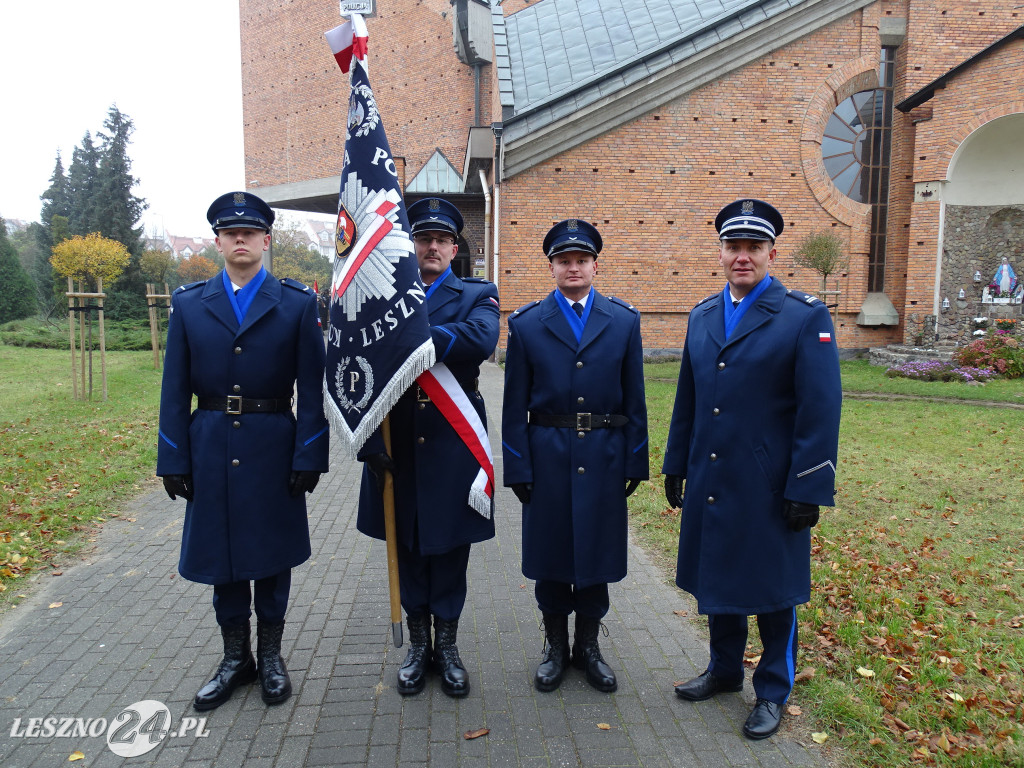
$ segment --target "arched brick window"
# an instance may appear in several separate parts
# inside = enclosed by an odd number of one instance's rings
[[[821,142],[822,159],[827,173],[837,189],[852,200],[872,206],[868,268],[868,291],[884,290],[884,276],[893,100],[893,76],[896,47],[884,46],[879,66],[879,87],[853,94],[838,105],[827,122]]]

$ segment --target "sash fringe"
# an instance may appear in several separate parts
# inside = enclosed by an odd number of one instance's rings
[[[486,474],[485,477],[485,484],[482,488],[475,484],[471,487],[468,502],[472,508],[487,520],[491,520],[493,516],[492,499],[486,492]]]

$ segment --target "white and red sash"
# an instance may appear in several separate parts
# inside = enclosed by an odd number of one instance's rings
[[[417,378],[417,383],[450,424],[480,465],[480,469],[470,489],[468,504],[481,515],[488,519],[492,516],[492,499],[494,491],[494,478],[493,459],[486,429],[467,395],[445,364],[436,363]]]

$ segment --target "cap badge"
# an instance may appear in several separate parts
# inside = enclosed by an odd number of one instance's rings
[[[429,200],[428,206],[430,211],[436,212],[440,210],[440,202],[437,198],[433,198]]]
[[[566,223],[566,229],[569,231],[577,231],[579,228],[577,219],[569,219]]]
[[[233,202],[235,205],[242,206],[246,205],[245,194],[237,191],[233,196]]]
[[[741,208],[741,212],[746,215],[752,214],[754,209],[754,204],[752,200],[743,200]]]

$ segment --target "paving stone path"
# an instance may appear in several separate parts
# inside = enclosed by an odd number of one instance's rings
[[[612,607],[601,649],[620,679],[617,694],[602,694],[588,687],[581,672],[572,670],[558,691],[542,695],[532,688],[532,676],[543,646],[532,586],[520,572],[520,509],[512,492],[500,487],[496,504],[497,538],[472,548],[468,595],[458,643],[472,683],[469,696],[458,701],[444,696],[434,676],[419,696],[399,697],[393,683],[406,651],[391,644],[384,545],[355,531],[355,506],[360,466],[334,449],[335,465],[309,499],[313,558],[295,571],[283,647],[296,692],[286,704],[265,707],[256,685],[237,691],[230,701],[212,712],[194,713],[190,700],[220,662],[221,642],[210,603],[211,588],[182,580],[175,572],[185,503],[170,501],[160,488],[129,503],[118,518],[107,521],[85,561],[44,582],[23,602],[0,618],[0,768],[59,766],[267,766],[436,766],[600,767],[605,766],[824,766],[820,756],[783,732],[764,742],[748,742],[739,731],[752,703],[751,689],[693,705],[676,699],[671,684],[701,672],[707,663],[706,640],[698,623],[674,611],[694,613],[686,596],[632,543],[628,578],[611,587]],[[185,735],[157,737],[152,751],[131,758],[117,755],[108,746],[102,720],[131,727],[122,710],[145,699],[167,706],[173,733],[187,727]],[[501,368],[486,363],[480,379],[492,423],[490,432],[500,485]],[[490,733],[470,741],[462,735],[483,727]],[[134,745],[150,744],[143,733]],[[67,762],[77,750],[84,759]]]

